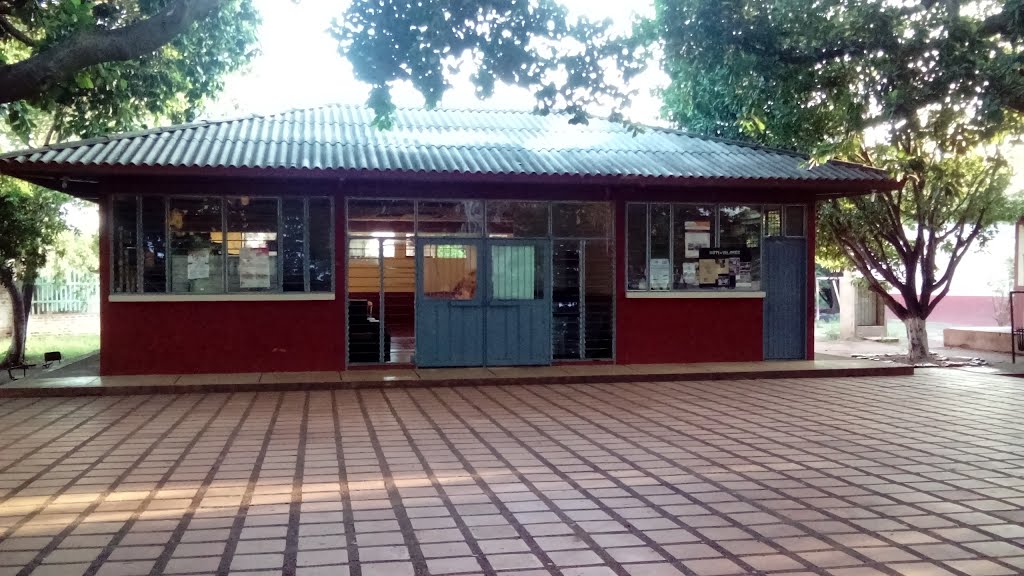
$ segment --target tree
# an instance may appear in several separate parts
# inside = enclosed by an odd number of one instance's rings
[[[565,93],[563,108],[585,119],[586,109],[599,99],[623,94],[615,85],[643,68],[655,47],[672,82],[663,93],[664,115],[679,126],[696,133],[754,140],[772,146],[809,151],[817,162],[831,157],[889,169],[902,186],[897,191],[855,199],[831,201],[820,208],[820,237],[850,264],[858,269],[907,327],[912,361],[928,356],[925,319],[946,294],[956,266],[972,245],[987,240],[993,223],[1005,214],[1007,169],[999,150],[1009,137],[1021,134],[1024,108],[1024,0],[981,3],[962,10],[959,0],[891,2],[884,0],[655,0],[655,17],[638,24],[633,38],[616,38],[570,22],[565,13],[544,0],[488,2],[479,10],[459,11],[441,3],[400,0],[363,0],[355,2],[337,28],[341,45],[360,77],[375,86],[370,102],[385,120],[389,109],[386,87],[395,80],[410,79],[432,105],[446,86],[446,58],[469,51],[480,70],[475,80],[482,96],[495,79],[537,89],[539,111],[555,110],[544,96]],[[559,55],[565,47],[574,58],[594,63],[588,74],[558,83]],[[889,285],[900,293],[900,300],[888,296]]]
[[[571,18],[565,8],[553,0],[487,0],[452,2],[445,0],[353,0],[344,16],[335,22],[332,31],[343,53],[351,60],[356,78],[373,86],[368,103],[377,112],[376,125],[390,127],[393,108],[389,90],[395,82],[409,80],[424,97],[427,108],[435,107],[448,87],[447,77],[456,72],[460,57],[468,57],[476,68],[473,78],[479,97],[489,97],[499,82],[533,90],[537,112],[569,112],[575,122],[585,122],[588,109],[601,103],[621,108],[631,95],[624,86],[645,67],[645,60],[637,57],[641,49],[610,33],[610,22]]]
[[[249,0],[131,0],[93,3],[86,0],[0,0],[0,110],[10,127],[23,142],[35,133],[41,134],[43,143],[139,128],[151,120],[179,122],[191,120],[205,98],[220,92],[223,76],[244,66],[253,56],[258,16]]]
[[[1007,217],[1009,170],[1000,150],[1010,137],[1024,133],[1024,35],[1024,2],[1011,0],[962,11],[957,1],[897,3],[863,0],[838,4],[809,0],[766,1],[657,0],[655,18],[643,26],[643,33],[664,45],[664,66],[672,81],[664,93],[665,112],[673,121],[694,131],[721,136],[751,138],[769,145],[813,151],[814,159],[835,158],[886,168],[900,182],[900,189],[865,197],[824,202],[819,209],[820,242],[859,271],[907,328],[910,360],[919,362],[929,355],[925,320],[949,290],[956,267],[972,246],[990,238],[993,224]]]
[[[45,264],[47,251],[55,242],[59,234],[67,229],[62,216],[62,208],[68,199],[65,195],[7,177],[0,177],[0,284],[7,293],[12,304],[13,337],[8,350],[0,366],[20,363],[24,358],[28,317],[36,272]]]
[[[225,75],[246,65],[253,55],[258,17],[250,0],[128,0],[95,4],[86,0],[0,0],[0,146],[9,148],[14,140],[27,144],[48,144],[74,138],[141,128],[152,122],[182,122],[192,120],[206,99],[220,92]],[[3,178],[0,182],[0,282],[12,296],[16,335],[5,361],[14,363],[23,359],[28,314],[36,276],[63,227],[59,225],[66,196]]]

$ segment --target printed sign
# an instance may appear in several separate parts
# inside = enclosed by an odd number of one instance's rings
[[[695,232],[687,231],[685,234],[685,258],[698,258],[701,249],[709,248],[711,245],[711,236],[710,232]]]
[[[746,248],[734,249],[704,248],[699,250],[698,277],[700,287],[734,288],[738,286],[747,287],[751,286],[750,279],[751,257],[750,250]]]
[[[206,279],[210,277],[210,266],[209,262],[210,252],[210,248],[202,248],[189,251],[187,258],[187,276],[188,280]]]
[[[652,258],[650,261],[650,288],[653,290],[667,290],[671,289],[672,272],[670,260],[666,258]]]
[[[270,287],[271,271],[269,252],[268,247],[257,247],[241,246],[238,269],[241,288],[258,289],[265,289]]]

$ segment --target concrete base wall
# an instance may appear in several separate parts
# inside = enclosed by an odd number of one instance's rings
[[[986,328],[973,327],[969,328],[946,328],[943,333],[944,347],[955,347],[975,350],[1011,353],[1011,344],[1010,329],[1006,327],[996,327]]]
[[[855,329],[856,338],[879,338],[887,336],[887,326],[857,326]]]

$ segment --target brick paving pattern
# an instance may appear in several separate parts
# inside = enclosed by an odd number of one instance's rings
[[[637,576],[768,574],[855,576],[976,576],[1024,574],[1024,381],[952,371],[926,371],[914,377],[399,389],[0,400],[0,576],[196,574],[391,576],[438,574]]]

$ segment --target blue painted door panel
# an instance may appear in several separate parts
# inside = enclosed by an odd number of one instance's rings
[[[531,365],[545,365],[551,363],[551,312],[549,243],[545,241],[509,241],[489,241],[486,251],[486,269],[488,274],[486,312],[486,362],[488,366]]]
[[[417,245],[416,260],[416,364],[421,367],[482,366],[484,361],[484,329],[483,291],[479,285],[481,266],[482,243],[478,240],[454,239],[421,239]]]
[[[433,239],[418,240],[416,259],[416,365],[423,367],[544,365],[551,363],[551,316],[550,247],[548,241],[518,240]]]
[[[766,295],[764,305],[764,358],[770,360],[806,358],[807,303],[807,247],[805,238],[779,238],[772,237],[764,239],[762,261],[763,284]]]

